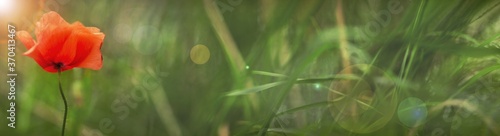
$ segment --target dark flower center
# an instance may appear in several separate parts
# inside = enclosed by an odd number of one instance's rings
[[[64,67],[64,64],[60,62],[56,62],[58,63],[53,63],[53,64],[55,68],[56,69],[60,69]]]

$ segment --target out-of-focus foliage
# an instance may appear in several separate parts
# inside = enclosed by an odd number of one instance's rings
[[[282,0],[196,0],[181,1],[165,0],[135,1],[131,0],[107,1],[47,0],[41,4],[58,3],[57,10],[69,22],[79,21],[86,25],[99,27],[106,35],[102,50],[104,58],[104,67],[98,71],[78,69],[62,73],[63,87],[69,98],[68,135],[272,135],[443,135],[500,135],[500,45],[500,2],[493,0],[455,0],[451,1],[411,0],[398,0],[342,1],[340,7],[337,0],[286,1]],[[26,50],[19,44],[17,60],[19,77],[17,88],[17,129],[0,127],[1,135],[59,135],[63,106],[57,88],[57,75],[47,73],[40,69],[35,62],[20,54]],[[5,75],[6,61],[0,59],[0,75]],[[191,61],[195,57],[206,56],[210,57],[203,63]],[[6,98],[8,89],[2,84],[0,88],[1,97]],[[31,29],[30,24],[19,22],[19,28]],[[0,99],[2,110],[7,109],[6,100]],[[198,44],[208,49],[191,51]],[[7,117],[7,112],[0,112],[1,117]]]

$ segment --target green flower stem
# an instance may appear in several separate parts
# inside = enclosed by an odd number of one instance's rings
[[[61,135],[64,136],[65,132],[66,120],[67,116],[67,112],[68,106],[67,108],[67,103],[64,93],[62,89],[61,82],[61,68],[58,68],[58,73],[59,89],[60,93],[63,100],[65,109],[64,110],[64,116],[62,126],[62,130]]]

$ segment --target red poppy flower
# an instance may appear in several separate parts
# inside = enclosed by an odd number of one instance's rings
[[[75,67],[83,68],[87,68],[95,70],[99,70],[102,66],[102,55],[100,50],[105,36],[98,28],[92,27],[86,27],[78,21],[72,24],[68,24],[58,13],[52,11],[44,14],[36,25],[35,34],[38,41],[34,41],[30,34],[25,31],[19,31],[17,34],[18,39],[25,45],[28,50],[23,54],[34,59],[45,71],[55,73],[59,70],[63,71],[71,69]]]

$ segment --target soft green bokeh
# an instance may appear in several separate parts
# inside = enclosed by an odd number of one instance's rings
[[[499,22],[500,2],[493,0],[476,1],[472,0],[439,1],[419,0],[342,1],[343,28],[337,16],[337,0],[312,0],[308,1],[292,0],[218,0],[214,2],[207,0],[152,0],[140,1],[132,0],[108,1],[46,0],[59,3],[58,13],[69,22],[79,21],[88,26],[98,27],[106,36],[102,48],[104,67],[100,70],[76,69],[62,73],[62,85],[69,102],[68,135],[156,136],[171,135],[305,135],[429,135],[500,135],[500,60],[500,26]],[[26,49],[18,42],[16,64],[18,68],[16,130],[6,127],[8,120],[1,120],[0,135],[59,135],[63,106],[57,87],[57,75],[45,72],[30,58],[21,55]],[[415,127],[407,127],[416,120],[401,120],[397,115],[406,108],[424,104],[427,108],[427,117],[418,119],[425,123]],[[209,59],[201,63],[193,62],[191,51],[197,45],[204,45],[209,51]],[[364,93],[352,91],[355,86],[337,89],[334,85],[347,81],[366,81]],[[8,109],[7,101],[8,89],[4,81],[0,79],[0,110]],[[353,66],[364,66],[378,73],[370,75],[370,70],[350,73],[340,73],[348,67],[343,65],[347,61]],[[6,75],[6,64],[3,51],[0,55],[0,76]],[[0,117],[7,117],[8,112],[0,112]],[[406,99],[420,98],[422,103]],[[342,52],[347,53],[348,59],[342,57]],[[348,45],[344,48],[340,45],[342,41]],[[347,123],[340,120],[350,117]],[[330,97],[334,92],[340,97]],[[203,56],[207,55],[204,50],[200,50]]]
[[[398,109],[398,118],[401,122],[402,123],[408,127],[417,127],[422,124],[423,124],[426,119],[428,112],[427,114],[427,109],[424,102],[421,100],[417,98],[413,97],[410,97],[405,99],[399,104]]]

